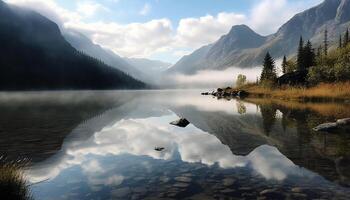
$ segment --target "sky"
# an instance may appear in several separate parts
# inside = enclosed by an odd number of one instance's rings
[[[93,42],[113,51],[117,54],[124,57],[150,58],[174,63],[183,56],[189,54],[194,50],[200,47],[214,42],[229,31],[233,25],[245,24],[261,35],[268,35],[277,31],[279,27],[294,15],[322,2],[324,0],[5,0],[5,2],[27,7],[33,9],[57,23],[62,30],[74,29],[88,36]]]

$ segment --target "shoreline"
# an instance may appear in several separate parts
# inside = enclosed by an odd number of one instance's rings
[[[345,82],[341,83],[336,83],[328,84],[324,83],[311,87],[293,87],[271,88],[265,87],[255,84],[248,84],[241,87],[233,88],[228,87],[226,88],[218,88],[217,91],[209,93],[202,93],[202,95],[212,95],[221,98],[250,98],[273,99],[277,99],[287,101],[310,102],[350,102],[350,82]]]

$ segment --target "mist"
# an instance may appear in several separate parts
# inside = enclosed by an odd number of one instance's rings
[[[238,75],[241,74],[245,75],[247,77],[247,81],[255,82],[258,76],[259,78],[261,73],[262,67],[246,68],[247,69],[236,67],[231,67],[224,70],[203,70],[199,71],[195,74],[191,75],[181,74],[179,73],[171,75],[167,75],[163,78],[163,82],[171,87],[180,88],[214,88],[219,87],[234,86]]]

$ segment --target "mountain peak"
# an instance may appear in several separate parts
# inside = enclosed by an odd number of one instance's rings
[[[208,58],[211,59],[221,57],[225,57],[237,50],[239,50],[253,48],[257,47],[263,44],[266,39],[266,38],[260,35],[255,32],[249,27],[245,25],[237,25],[233,26],[228,34],[223,36],[216,42],[212,48],[208,53]]]
[[[240,24],[242,25],[236,25],[232,26],[231,30],[229,31],[232,32],[239,32],[243,31],[254,32],[250,27],[244,24]]]

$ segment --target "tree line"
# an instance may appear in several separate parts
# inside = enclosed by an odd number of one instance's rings
[[[310,40],[304,41],[302,36],[300,36],[296,58],[292,58],[288,60],[284,55],[281,67],[283,76],[278,77],[276,64],[274,59],[268,51],[266,54],[263,63],[263,69],[260,78],[257,82],[264,85],[288,84],[309,85],[317,84],[321,82],[329,82],[346,81],[350,80],[350,45],[349,30],[347,29],[344,34],[340,34],[338,47],[335,49],[329,50],[328,32],[325,28],[324,35],[323,44],[316,49],[314,49]]]

